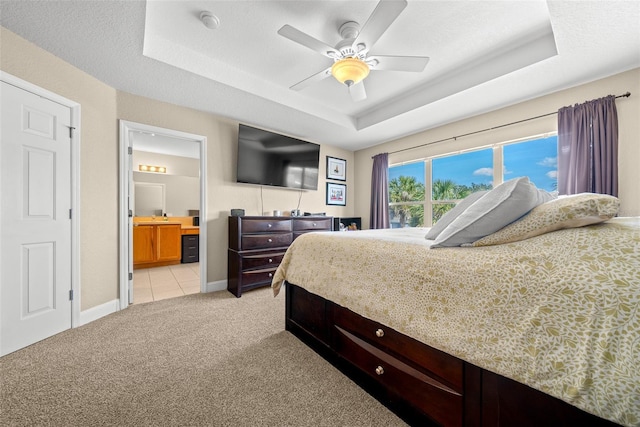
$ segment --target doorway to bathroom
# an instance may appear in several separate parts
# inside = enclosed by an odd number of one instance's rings
[[[206,137],[148,125],[120,120],[120,248],[120,294],[119,301],[122,309],[133,303],[145,302],[197,292],[206,292]]]

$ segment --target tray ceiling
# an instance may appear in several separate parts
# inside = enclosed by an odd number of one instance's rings
[[[111,1],[96,2],[74,1],[2,1],[2,25],[117,89],[131,93],[202,110],[259,127],[315,142],[356,150],[597,79],[640,66],[640,3],[625,1],[409,1],[407,6],[372,48],[372,54],[426,56],[431,59],[423,72],[373,71],[364,81],[368,99],[354,103],[346,87],[330,77],[298,92],[289,87],[331,65],[331,60],[276,33],[286,23],[334,47],[341,39],[338,29],[346,20],[365,24],[378,1]],[[208,29],[198,17],[206,9],[221,20],[218,29]]]

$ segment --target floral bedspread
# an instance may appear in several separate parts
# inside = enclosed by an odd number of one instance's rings
[[[273,279],[272,288],[276,296],[284,280],[297,285],[366,317],[380,322],[422,342],[483,368],[513,379],[561,399],[586,411],[626,426],[640,426],[640,218],[614,218],[599,225],[556,231],[515,243],[475,248],[428,248],[431,242],[424,239],[427,229],[399,229],[305,234],[297,238],[288,250]]]

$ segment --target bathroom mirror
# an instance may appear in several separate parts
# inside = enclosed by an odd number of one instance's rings
[[[166,204],[166,189],[165,184],[159,183],[135,182],[134,195],[135,205],[134,216],[161,216],[165,212]]]

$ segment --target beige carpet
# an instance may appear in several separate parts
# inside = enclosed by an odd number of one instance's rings
[[[238,300],[226,291],[207,294],[198,294],[134,306],[79,328],[70,330],[11,354],[0,358],[0,426],[402,426],[403,422],[284,329],[284,294],[274,299],[269,288],[247,292]]]

